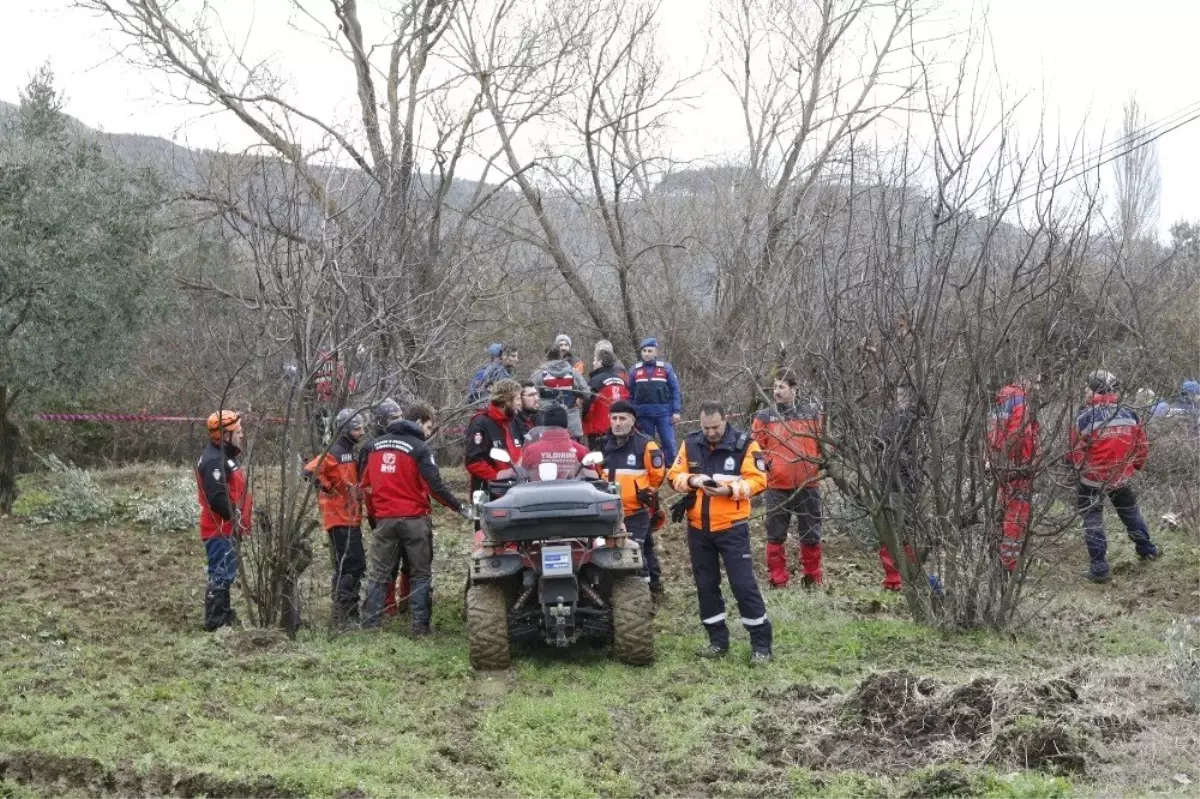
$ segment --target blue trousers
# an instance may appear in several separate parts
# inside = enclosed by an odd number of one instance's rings
[[[625,528],[632,539],[638,543],[642,550],[643,558],[651,586],[661,586],[661,569],[655,548],[653,534],[650,528],[650,516],[648,510],[644,509],[624,518]]]
[[[674,427],[671,415],[646,415],[639,412],[637,419],[637,428],[652,438],[657,435],[668,467],[673,463],[677,452]]]
[[[208,570],[208,588],[215,590],[227,590],[236,579],[239,565],[238,556],[233,536],[220,536],[211,538],[204,542],[207,556]]]
[[[1140,511],[1136,493],[1130,485],[1105,490],[1079,483],[1077,490],[1077,510],[1083,520],[1086,544],[1091,564],[1091,573],[1098,577],[1109,573],[1109,566],[1106,560],[1107,542],[1103,524],[1103,501],[1106,493],[1113,505],[1138,555],[1150,555],[1158,551],[1151,541],[1147,525]]]
[[[729,634],[726,622],[725,603],[721,589],[721,567],[722,563],[737,602],[739,613],[751,639],[752,648],[756,651],[770,652],[772,648],[772,628],[767,616],[765,604],[755,578],[748,523],[743,522],[721,532],[707,533],[689,526],[688,531],[688,544],[697,591],[701,618],[711,643],[721,648],[729,648]]]

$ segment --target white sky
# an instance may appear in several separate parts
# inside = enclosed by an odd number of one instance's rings
[[[1032,91],[1031,109],[1046,108],[1046,123],[1071,137],[1085,121],[1089,152],[1118,132],[1122,102],[1134,91],[1152,122],[1200,101],[1196,33],[1200,28],[1200,0],[993,0],[989,13],[997,66],[1012,93]],[[163,84],[125,64],[113,51],[121,43],[96,18],[70,7],[70,0],[0,0],[0,99],[16,102],[18,89],[42,62],[49,60],[67,97],[67,111],[88,125],[111,132],[139,132],[205,148],[242,147],[255,141],[238,121],[221,114],[199,118],[197,109],[172,103],[159,90]],[[346,66],[311,56],[313,44],[286,27],[286,0],[211,0],[235,29],[252,23],[257,38],[270,37],[271,46],[309,108],[348,115]],[[1182,218],[1200,219],[1200,123],[1199,119],[1158,140],[1162,190],[1159,230]],[[716,156],[739,149],[739,135],[727,96],[715,77],[701,82],[708,89],[680,125],[674,153],[685,158]],[[707,17],[700,0],[664,0],[660,39],[665,55],[684,69],[703,60]],[[974,5],[972,0],[945,0],[945,12],[967,20]],[[288,58],[305,45],[305,58]]]

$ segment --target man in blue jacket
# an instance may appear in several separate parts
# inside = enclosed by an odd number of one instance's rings
[[[653,438],[657,433],[667,464],[673,463],[676,453],[674,426],[680,422],[682,399],[679,384],[673,367],[667,362],[657,360],[659,342],[654,338],[647,338],[640,343],[641,360],[628,373],[628,385],[631,395],[631,401],[637,412],[637,426],[644,433]]]

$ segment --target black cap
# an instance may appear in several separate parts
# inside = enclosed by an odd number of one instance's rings
[[[637,414],[635,406],[627,400],[619,400],[611,404],[609,411],[610,415],[617,413],[628,413],[636,418]]]
[[[542,410],[541,417],[541,425],[548,427],[552,427],[567,428],[569,423],[568,413],[566,408],[559,404],[551,404]]]

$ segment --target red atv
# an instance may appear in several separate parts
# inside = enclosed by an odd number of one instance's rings
[[[613,486],[604,481],[547,479],[533,481],[517,466],[515,481],[492,481],[488,492],[477,491],[472,498],[485,535],[483,547],[472,555],[465,605],[471,665],[477,669],[504,669],[511,664],[511,644],[544,642],[562,648],[584,639],[611,646],[616,660],[635,665],[649,664],[655,656],[651,597],[639,546],[623,533],[621,501]],[[589,453],[580,468],[594,466],[603,458],[599,453]],[[509,463],[507,452],[493,450],[492,458]]]

